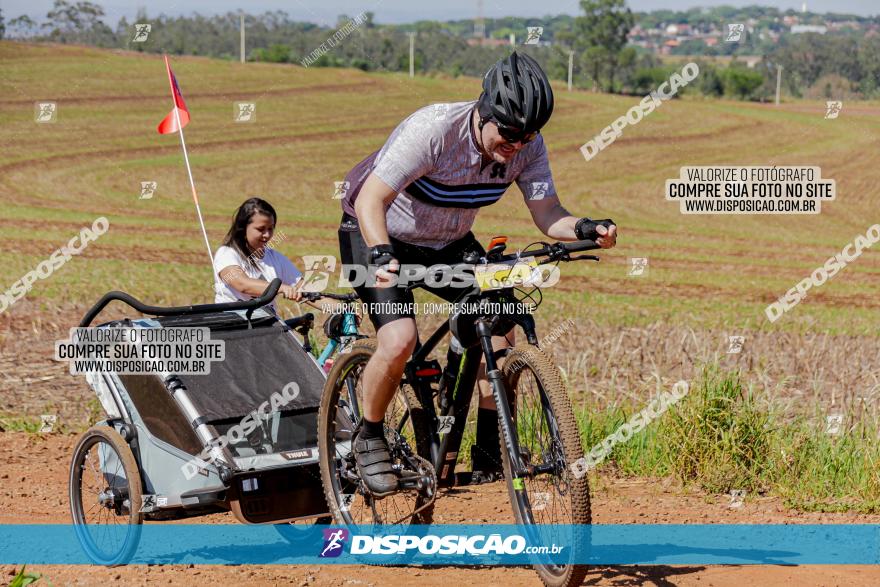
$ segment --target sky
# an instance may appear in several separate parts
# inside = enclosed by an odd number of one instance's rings
[[[295,20],[302,20],[327,25],[334,25],[339,14],[356,15],[363,11],[374,11],[377,23],[404,23],[422,19],[435,20],[450,20],[476,17],[477,0],[445,0],[428,2],[421,0],[220,0],[203,1],[157,0],[134,2],[91,0],[102,7],[107,15],[106,22],[113,23],[125,15],[130,21],[140,7],[144,7],[149,15],[161,13],[172,15],[197,13],[210,14],[236,11],[244,5],[250,14],[279,10],[286,12]],[[485,17],[509,16],[540,17],[546,15],[579,14],[578,0],[483,0]],[[666,9],[680,10],[698,6],[717,6],[722,5],[743,6],[755,4],[780,8],[800,10],[803,0],[629,0],[628,5],[635,11]],[[808,0],[807,9],[813,12],[833,12],[852,13],[865,16],[880,14],[880,0]],[[27,14],[39,22],[52,7],[53,0],[0,0],[0,6],[7,21],[22,14]]]

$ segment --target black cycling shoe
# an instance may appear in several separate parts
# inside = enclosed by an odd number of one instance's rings
[[[392,466],[392,459],[386,437],[364,437],[359,433],[354,438],[353,447],[357,469],[360,476],[371,493],[376,497],[383,497],[395,493],[398,489],[399,478]]]
[[[468,485],[476,485],[498,481],[504,479],[502,468],[500,462],[500,453],[495,459],[495,454],[491,455],[481,448],[476,445],[472,445],[471,450],[472,472]]]
[[[486,483],[490,483],[503,480],[504,476],[502,470],[490,471],[474,470],[471,475],[469,485],[477,485]]]

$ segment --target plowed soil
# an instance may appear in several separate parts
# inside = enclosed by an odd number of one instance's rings
[[[447,567],[295,566],[136,565],[118,568],[72,565],[30,565],[27,571],[41,574],[53,585],[163,585],[211,586],[241,584],[253,585],[348,586],[504,585],[509,587],[541,584],[532,569],[516,567]],[[880,516],[849,514],[812,514],[789,511],[775,498],[747,499],[740,507],[732,507],[729,496],[707,496],[686,491],[667,481],[602,477],[593,491],[593,523],[774,523],[879,523]],[[77,435],[6,433],[0,435],[0,523],[70,523],[67,500],[67,471]],[[728,586],[851,586],[880,584],[880,569],[868,566],[635,566],[595,567],[583,585]],[[435,516],[438,523],[512,523],[504,484],[493,484],[455,489],[440,495]],[[206,523],[235,523],[232,515],[214,515],[197,520]],[[10,581],[17,568],[0,565],[0,581]]]

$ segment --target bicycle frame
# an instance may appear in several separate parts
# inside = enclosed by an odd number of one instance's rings
[[[437,414],[434,404],[430,379],[416,373],[426,364],[426,359],[450,331],[449,320],[445,321],[429,337],[424,345],[418,344],[404,371],[405,379],[414,389],[423,409],[427,413],[431,423],[430,459],[435,469],[440,486],[452,486],[455,481],[455,469],[479,369],[481,355],[486,361],[486,371],[500,419],[504,441],[511,459],[511,468],[515,478],[534,475],[539,472],[525,467],[521,458],[517,436],[513,432],[513,419],[508,396],[492,345],[493,324],[500,319],[505,319],[522,328],[529,343],[537,345],[534,318],[527,313],[496,315],[477,318],[475,323],[479,344],[470,347],[462,354],[453,389],[446,392],[452,397],[445,414]],[[453,416],[452,428],[444,435],[440,434],[440,416]],[[486,297],[513,300],[508,289],[500,292],[491,292]]]
[[[359,333],[357,325],[356,317],[352,312],[344,312],[342,330],[343,338],[339,340],[334,339],[330,339],[322,350],[317,360],[318,364],[323,368],[326,362],[335,352],[341,343],[344,343],[344,339],[348,337],[359,337]]]

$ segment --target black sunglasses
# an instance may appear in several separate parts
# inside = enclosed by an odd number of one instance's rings
[[[527,133],[518,129],[507,127],[494,120],[493,121],[497,126],[499,135],[506,141],[509,143],[521,142],[523,145],[527,144],[536,138],[540,131],[535,131]]]

